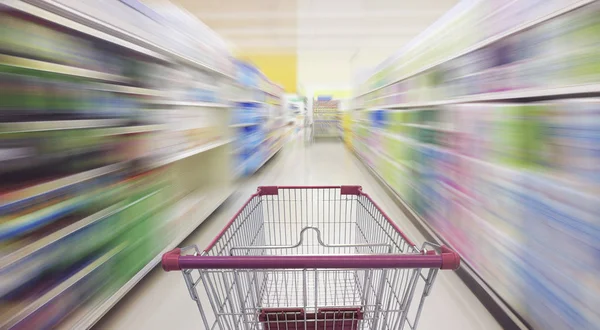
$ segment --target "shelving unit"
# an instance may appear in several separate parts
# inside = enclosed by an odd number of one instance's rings
[[[121,119],[97,119],[95,120],[75,120],[53,121],[26,121],[22,122],[0,123],[0,134],[36,132],[43,132],[59,130],[74,130],[78,129],[101,128],[120,126],[126,125],[128,121]]]
[[[282,117],[283,111],[282,103],[283,89],[267,79],[259,69],[248,63],[237,61],[238,72],[237,83],[234,87],[233,93],[236,97],[235,107],[230,126],[235,132],[236,140],[233,154],[236,160],[234,171],[236,177],[251,175],[261,168],[270,158],[282,148],[283,129],[286,124]]]
[[[379,91],[394,84],[434,69],[444,64],[481,49],[492,44],[500,42],[505,39],[523,32],[567,14],[578,9],[589,5],[597,1],[595,0],[581,0],[579,1],[570,1],[571,3],[567,5],[561,4],[555,4],[544,9],[545,10],[534,11],[534,18],[527,19],[519,18],[522,22],[513,27],[509,26],[505,26],[504,31],[488,37],[449,56],[443,58],[437,61],[431,61],[432,63],[421,67],[409,73],[396,78],[392,76],[387,76],[387,82],[382,81],[377,84],[378,86],[359,93],[354,97],[359,97]],[[493,15],[500,16],[503,10],[508,11],[509,7],[495,9],[499,11],[486,15]],[[403,55],[408,56],[408,54],[402,54],[407,51],[403,48],[399,54],[392,56],[390,60],[398,60],[397,57]],[[378,73],[384,72],[388,69],[387,65],[376,71],[374,75]],[[427,39],[431,36],[425,34],[417,38],[417,40]],[[459,8],[463,11],[470,11],[475,12],[476,8]],[[442,20],[437,24],[444,27],[448,24]],[[424,51],[414,46],[414,52]],[[516,3],[511,5],[516,7],[522,4]],[[480,16],[485,17],[485,13],[479,13]],[[437,37],[443,37],[440,33]],[[502,24],[511,24],[506,22]],[[420,56],[416,54],[415,58]],[[456,13],[455,16],[460,16]],[[434,52],[430,49],[429,52]]]
[[[147,274],[160,263],[161,258],[164,253],[171,250],[179,245],[182,241],[223,203],[233,193],[233,188],[229,187],[222,187],[212,191],[208,190],[188,195],[166,210],[166,217],[171,225],[175,225],[180,224],[180,229],[175,239],[160,252],[128,281],[115,292],[107,296],[100,296],[88,302],[73,315],[68,318],[60,327],[60,329],[83,329],[90,328],[116,304],[121,299]]]
[[[232,106],[225,104],[206,102],[189,102],[173,101],[163,100],[165,101],[153,102],[154,104],[165,105],[173,106],[190,107],[194,107],[215,108],[228,108]]]
[[[596,219],[600,213],[594,207],[600,186],[595,173],[599,163],[595,145],[599,129],[598,120],[600,71],[592,59],[599,52],[594,36],[600,25],[600,3],[596,1],[551,2],[538,7],[535,2],[518,0],[494,5],[487,1],[463,2],[424,33],[377,68],[369,79],[356,87],[350,124],[352,134],[346,143],[379,179],[389,188],[412,217],[435,238],[461,253],[465,270],[464,280],[495,315],[503,327],[564,328],[594,327],[600,321],[600,313],[589,311],[588,304],[572,295],[597,296],[600,292],[579,281],[598,272],[598,267],[584,262],[594,258],[600,225]],[[578,246],[577,253],[568,246]]]
[[[64,65],[42,61],[6,55],[0,55],[0,66],[7,68],[16,68],[26,70],[46,72],[48,73],[60,75],[70,76],[114,83],[130,83],[131,81],[126,77],[119,75],[112,74],[90,70]]]
[[[233,142],[233,139],[226,139],[217,141],[205,144],[198,147],[194,148],[172,155],[167,156],[156,160],[149,163],[147,168],[150,169],[156,168],[168,165],[175,162],[206,152],[229,144]]]
[[[434,107],[446,105],[470,103],[487,102],[514,101],[547,100],[556,100],[568,97],[581,97],[600,96],[600,85],[596,84],[588,84],[584,85],[569,86],[552,88],[534,88],[512,91],[496,92],[455,98],[446,100],[402,103],[391,104],[366,108],[366,111],[370,111],[382,109],[406,109],[417,108]]]
[[[2,1],[0,35],[0,144],[0,240],[2,244],[0,251],[0,295],[3,305],[0,328],[89,328],[159,262],[162,252],[172,249],[201,224],[234,191],[231,150],[234,139],[230,130],[236,71],[230,54],[216,35],[176,10],[156,12],[134,0],[106,2],[99,6],[92,2],[67,2],[47,0],[15,1]],[[260,86],[265,91],[276,93],[270,86]]]
[[[339,117],[339,100],[313,100],[313,115],[314,137],[318,138],[323,137],[340,137],[339,126],[340,122]]]

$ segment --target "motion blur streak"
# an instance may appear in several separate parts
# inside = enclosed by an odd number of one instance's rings
[[[253,65],[233,59],[223,40],[190,15],[172,6],[154,12],[134,0],[30,1],[0,1],[0,329],[46,329],[60,326],[82,328],[94,323],[90,312],[114,302],[155,265],[161,252],[176,246],[233,192],[233,179],[253,173],[281,148],[290,129],[288,120],[271,109],[281,108],[283,89],[268,79]],[[354,110],[344,122],[353,135],[345,140],[441,236],[459,252],[465,261],[508,305],[535,329],[599,329],[600,321],[600,257],[600,6],[598,1],[546,0],[462,1],[457,8],[383,65],[357,89]],[[99,22],[112,19],[113,32],[130,28],[133,32],[106,37],[108,28],[85,17],[98,15]],[[55,5],[69,2],[85,13],[54,19],[66,13]],[[534,20],[541,22],[494,40],[496,36]],[[72,27],[62,21],[77,20]],[[104,29],[95,35],[88,30]]]
[[[599,324],[600,281],[597,275],[600,268],[600,104],[600,42],[600,5],[594,1],[557,1],[467,2],[460,4],[461,14],[451,15],[420,37],[420,42],[408,47],[385,63],[359,89],[356,108],[369,110],[355,114],[355,135],[351,143],[358,152],[411,207],[457,250],[478,275],[510,306],[535,329],[597,329]]]

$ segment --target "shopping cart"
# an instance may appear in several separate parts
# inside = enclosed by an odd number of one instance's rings
[[[203,252],[196,247],[176,249],[162,256],[162,266],[165,271],[181,270],[192,299],[197,303],[205,329],[229,329],[301,330],[415,329],[426,297],[430,291],[439,269],[458,269],[460,259],[455,252],[443,246],[427,243],[418,249],[359,186],[289,187],[268,186],[259,188]],[[418,304],[411,304],[414,298]]]

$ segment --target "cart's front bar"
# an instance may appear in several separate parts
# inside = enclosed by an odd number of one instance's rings
[[[443,246],[440,254],[415,254],[359,255],[350,255],[328,256],[320,255],[312,256],[206,256],[180,255],[181,249],[176,249],[162,256],[162,266],[165,271],[188,269],[311,269],[315,268],[330,269],[397,268],[424,268],[457,269],[460,264],[460,258],[457,253]]]

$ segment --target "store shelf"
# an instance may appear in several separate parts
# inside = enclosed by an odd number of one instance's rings
[[[269,105],[270,104],[263,101],[261,101],[250,99],[241,99],[239,100],[235,100],[231,102],[236,103],[252,103],[265,105]]]
[[[402,172],[404,172],[408,171],[408,167],[405,166],[397,162],[392,158],[385,153],[377,150],[374,150],[373,153],[374,154],[379,157],[384,159],[391,164],[398,170]]]
[[[6,134],[50,131],[71,130],[80,129],[99,128],[112,127],[124,125],[128,123],[128,121],[124,119],[92,119],[90,120],[73,120],[51,121],[16,122],[6,123],[0,123],[0,134]]]
[[[489,310],[493,310],[495,314],[494,317],[500,317],[497,313],[503,313],[502,323],[505,328],[522,329],[526,329],[530,328],[520,318],[477,273],[467,260],[461,257],[461,266],[457,273],[468,287],[473,291]],[[369,162],[362,157],[358,151],[354,149],[353,152],[358,159],[387,191],[388,193],[402,209],[405,214],[420,230],[425,232],[427,239],[443,245],[447,246],[456,251],[458,250],[440,235],[416,212],[412,208],[383,178],[373,167],[369,165]],[[411,184],[412,190],[417,190]]]
[[[218,69],[194,59],[163,47],[112,25],[103,21],[82,13],[58,2],[53,0],[34,0],[33,6],[21,5],[17,4],[16,1],[10,1],[11,7],[48,20],[67,27],[110,42],[115,43],[127,48],[150,56],[154,58],[170,62],[176,61],[235,81],[235,77]]]
[[[393,138],[398,140],[402,140],[404,138],[400,134],[391,132],[377,128],[371,126],[369,122],[361,121],[355,121],[355,126],[362,127],[370,130],[374,130],[382,134]],[[431,130],[442,132],[450,132],[448,133],[456,132],[454,129],[439,127],[429,125],[415,124],[394,124],[399,126],[415,128]]]
[[[454,132],[455,130],[447,128],[439,127],[430,125],[416,124],[399,124],[400,126],[416,128],[423,129],[433,130],[447,132]]]
[[[69,290],[74,288],[106,263],[115,258],[124,247],[122,246],[117,246],[96,259],[49,291],[41,296],[26,307],[10,318],[0,321],[0,328],[4,329],[8,329],[16,326],[37,311],[50,303],[54,300],[58,299]],[[83,303],[85,301],[79,301],[79,303]]]
[[[35,6],[24,1],[12,0],[2,1],[2,5],[34,16],[46,20],[77,32],[83,33],[92,37],[112,43],[144,55],[166,62],[171,62],[168,58],[156,52],[150,50],[107,33],[105,33],[70,19]],[[65,14],[69,15],[71,11],[67,11]],[[40,0],[38,3],[42,3]]]
[[[143,125],[129,126],[109,128],[101,130],[98,135],[104,136],[113,135],[136,134],[156,132],[161,131],[167,129],[167,126],[162,124],[154,124],[150,125]]]
[[[516,26],[509,30],[479,42],[463,51],[442,60],[403,76],[399,78],[355,96],[358,97],[369,94],[404,80],[428,71],[440,65],[485,47],[491,44],[531,28],[548,21],[566,14],[572,11],[590,4],[597,0],[581,0],[543,17]]]
[[[126,163],[118,163],[76,174],[29,187],[2,195],[2,204],[0,204],[0,213],[7,212],[21,207],[25,204],[38,200],[46,200],[55,195],[63,194],[67,190],[87,181],[118,172],[126,168]]]
[[[217,108],[228,108],[232,106],[228,104],[209,102],[205,102],[183,101],[177,101],[161,100],[159,101],[151,101],[151,103],[156,104],[162,105],[177,106],[194,107]]]
[[[280,98],[280,95],[276,94],[276,92],[270,91],[260,89],[258,90],[264,93],[268,94],[276,98]]]
[[[142,96],[162,97],[166,97],[168,94],[163,91],[152,89],[137,87],[128,86],[105,83],[93,83],[85,86],[93,90],[113,92],[116,93],[128,94]]]
[[[84,78],[101,81],[120,83],[129,83],[130,79],[124,76],[112,74],[80,68],[31,59],[0,54],[0,66],[6,66],[31,70],[47,72],[64,75]]]
[[[186,226],[176,238],[172,241],[145,266],[117,291],[106,299],[98,299],[90,304],[84,306],[70,317],[64,323],[60,325],[59,329],[89,329],[97,322],[141,280],[145,276],[160,263],[163,254],[171,250],[176,247],[216,210],[234,191],[234,187],[219,187],[191,194],[182,199],[172,207],[168,223],[172,223],[185,216],[191,212],[198,211],[194,216],[192,221],[185,222]]]
[[[576,96],[587,95],[596,96],[600,95],[600,84],[589,84],[585,85],[579,85],[563,87],[536,89],[528,89],[488,93],[462,97],[447,100],[419,102],[401,103],[388,105],[384,105],[376,107],[370,107],[365,111],[371,111],[385,109],[401,109],[429,107],[455,104],[470,103],[500,101],[536,99],[554,99],[566,96]]]
[[[285,124],[283,125],[282,125],[275,127],[269,129],[269,132],[273,132],[286,127],[289,125]]]
[[[243,127],[247,127],[261,125],[261,123],[241,123],[239,124],[235,124],[229,125],[229,127],[234,128]]]
[[[262,89],[256,86],[250,86],[237,83],[235,85],[240,88],[246,89],[247,90],[256,91],[268,94],[276,98],[280,98],[280,95],[276,94],[276,92],[269,91],[264,89]]]
[[[200,85],[218,94],[227,92],[235,77],[227,72],[233,61],[226,49],[220,49],[222,40],[207,28],[188,31],[193,22],[171,22],[166,11],[154,12],[137,1],[116,1],[109,7],[90,2],[51,0],[0,0],[17,27],[7,37],[18,42],[22,31],[48,36],[40,55],[26,44],[10,53],[0,54],[0,67],[10,74],[3,82],[19,84],[9,100],[16,108],[8,113],[10,120],[25,120],[21,122],[0,123],[0,137],[5,137],[1,170],[3,176],[20,175],[30,183],[27,187],[16,177],[0,192],[0,216],[6,219],[0,226],[0,238],[6,243],[0,254],[0,273],[8,274],[0,289],[12,308],[0,322],[0,328],[33,323],[40,326],[76,329],[89,328],[151,270],[159,263],[162,252],[155,256],[149,254],[172,249],[193,231],[233,192],[231,175],[223,168],[232,161],[226,145],[233,141],[227,136],[211,135],[205,130],[217,123],[226,127],[231,117],[229,101],[203,102],[188,101]],[[207,51],[202,53],[171,38],[159,38],[165,27],[193,43],[201,40]],[[65,111],[100,103],[131,109],[125,112]],[[77,143],[83,147],[48,149],[45,138]],[[73,47],[80,49],[94,63],[87,65],[71,60]],[[157,139],[172,138],[168,148],[148,149]],[[48,293],[35,293],[47,285],[45,276],[50,269],[54,288]],[[128,161],[70,175],[64,175],[116,160]],[[173,163],[198,170],[192,177],[175,167],[163,168]],[[53,109],[63,109],[50,121],[38,121],[56,112],[43,112],[45,103]],[[140,264],[115,264],[112,260],[139,258]],[[115,8],[123,10],[115,20],[107,19]],[[192,121],[197,131],[184,132]],[[99,63],[102,58],[111,63],[110,68]],[[178,81],[177,93],[172,93],[172,83]],[[210,183],[222,185],[206,191]],[[149,33],[139,33],[141,25]],[[84,92],[74,94],[76,86]],[[101,251],[115,252],[100,256]],[[27,292],[21,298],[21,287]],[[162,131],[166,134],[147,134]],[[266,94],[252,93],[266,98]],[[42,154],[32,154],[39,149]]]
[[[112,125],[108,122],[116,123],[120,120],[74,120],[70,121],[59,121],[37,122],[24,122],[5,124],[0,124],[0,136],[10,134],[14,134],[55,131],[85,129],[90,131],[87,134],[88,137],[94,136],[98,137],[103,136],[110,136],[130,134],[136,134],[156,132],[167,129],[167,126],[163,124],[156,124],[125,126]],[[118,125],[125,125],[128,121],[122,120]],[[6,131],[1,127],[8,128]],[[62,126],[61,123],[68,123]],[[17,130],[12,130],[16,126]],[[24,128],[19,130],[19,126]],[[31,127],[27,125],[32,124]]]
[[[78,220],[73,223],[29,244],[22,246],[11,252],[0,257],[0,273],[7,272],[25,262],[36,263],[31,257],[41,259],[40,251],[50,248],[55,248],[69,239],[72,235],[76,235],[87,228],[112,216],[125,211],[131,207],[157,194],[160,191],[156,191],[132,202],[127,203],[123,201],[118,202],[84,218]],[[173,196],[173,200],[164,200],[144,210],[144,213],[134,215],[141,218],[156,213],[176,200]],[[55,262],[61,257],[51,253],[42,259],[46,262]],[[134,222],[120,222],[121,230],[127,227]],[[130,185],[122,188],[136,188]],[[117,232],[118,228],[113,227],[112,230]],[[3,291],[8,283],[4,283]]]
[[[7,254],[0,257],[0,273],[8,269],[13,265],[18,263],[32,255],[65,238],[75,233],[80,230],[106,218],[111,215],[117,213],[120,208],[125,204],[122,203],[117,203],[76,222],[36,241],[32,243],[22,247],[15,251]]]
[[[406,143],[416,147],[425,148],[438,151],[439,152],[446,153],[450,152],[448,150],[439,146],[433,144],[420,142],[408,137],[402,135],[397,133],[389,132],[385,130],[377,128],[367,127],[372,131],[390,138],[402,143]]]
[[[282,149],[283,145],[280,145],[276,150],[267,157],[265,159],[258,167],[257,170],[261,168],[276,154]]]
[[[67,215],[72,214],[79,209],[85,206],[90,200],[94,198],[94,193],[84,193],[44,208],[0,223],[0,240],[3,241],[15,240],[27,234],[50,224]]]
[[[233,139],[223,139],[194,148],[178,153],[174,155],[165,157],[155,161],[153,161],[149,164],[149,168],[156,168],[168,165],[175,162],[182,160],[207,151],[226,145],[234,141]]]

